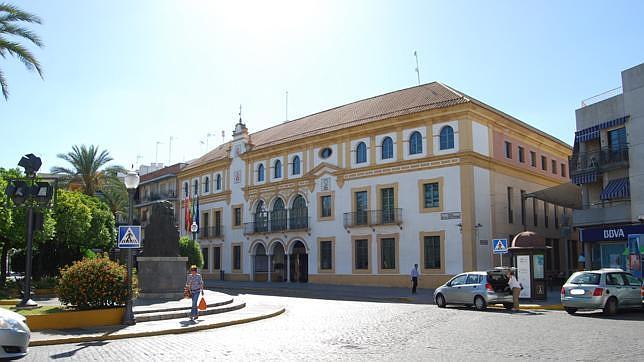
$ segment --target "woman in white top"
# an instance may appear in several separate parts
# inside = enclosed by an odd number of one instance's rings
[[[519,309],[519,297],[521,289],[521,285],[516,278],[513,271],[509,270],[507,274],[508,279],[508,285],[511,289],[513,298],[513,306],[512,311],[518,311]]]

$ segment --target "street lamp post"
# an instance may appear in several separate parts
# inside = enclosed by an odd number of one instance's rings
[[[127,293],[126,308],[123,321],[124,325],[130,325],[135,324],[135,321],[133,313],[132,288],[132,249],[128,247],[127,252]],[[128,207],[128,224],[133,225],[133,201],[135,193],[140,181],[140,177],[135,171],[131,170],[127,174],[124,179],[124,182],[127,189],[129,202]]]
[[[197,240],[196,239],[196,235],[198,231],[199,228],[196,222],[193,221],[193,222],[190,228],[193,235],[193,241]]]

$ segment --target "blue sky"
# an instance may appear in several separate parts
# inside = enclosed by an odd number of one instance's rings
[[[15,0],[11,2],[42,17],[44,24],[32,27],[44,40],[46,48],[33,50],[44,67],[45,80],[26,70],[15,58],[0,59],[0,66],[8,79],[11,95],[7,102],[0,100],[0,123],[4,132],[0,146],[0,167],[14,167],[22,154],[33,152],[43,158],[43,170],[66,164],[55,155],[70,151],[73,144],[95,144],[109,150],[118,165],[169,161],[169,138],[173,136],[171,163],[193,159],[222,142],[221,131],[225,131],[227,141],[237,120],[239,104],[243,104],[243,117],[251,132],[285,121],[285,93],[288,89],[288,119],[292,119],[368,97],[416,85],[414,50],[418,51],[421,82],[440,81],[572,144],[575,126],[574,110],[579,108],[581,100],[621,85],[620,71],[644,62],[644,1],[291,1],[225,2],[186,0],[89,1],[75,0]]]

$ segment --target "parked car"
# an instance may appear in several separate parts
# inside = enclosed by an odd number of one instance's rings
[[[573,314],[580,310],[588,310],[603,309],[603,312],[608,315],[613,315],[617,313],[619,309],[634,308],[643,308],[642,299],[642,281],[631,274],[620,269],[616,269],[610,268],[591,271],[576,272],[566,281],[561,290],[561,302],[564,308],[569,314]]]
[[[27,355],[27,350],[30,339],[30,331],[26,323],[26,318],[19,314],[4,308],[0,308],[0,360],[18,359]]]
[[[513,301],[511,292],[508,286],[507,270],[500,268],[488,271],[476,271],[464,273],[455,276],[449,281],[435,290],[434,295],[434,300],[438,307],[443,308],[449,304],[455,304],[471,306],[472,304],[478,310],[485,310],[489,304],[502,304],[507,309],[511,309],[513,305]]]

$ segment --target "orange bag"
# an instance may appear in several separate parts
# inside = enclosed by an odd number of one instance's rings
[[[198,305],[198,310],[201,311],[205,311],[207,308],[207,304],[204,297],[202,296],[201,295],[200,301]]]

